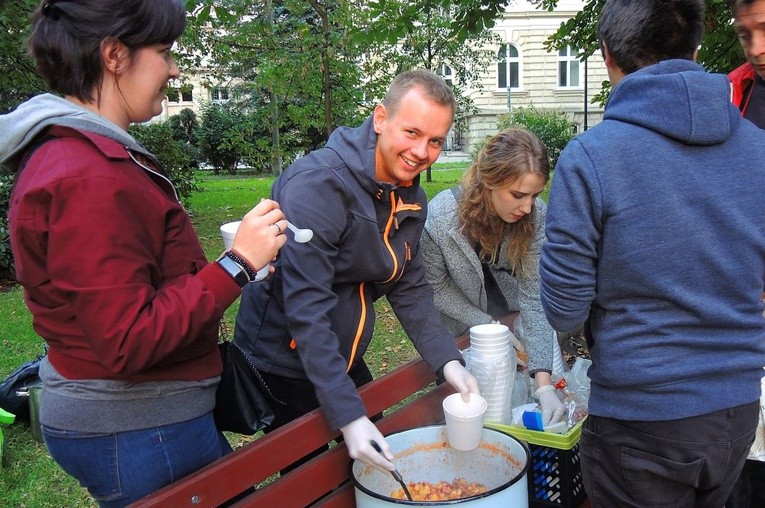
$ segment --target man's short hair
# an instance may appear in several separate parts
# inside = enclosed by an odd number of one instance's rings
[[[701,42],[704,24],[704,0],[607,0],[601,13],[598,25],[598,33],[601,45],[605,44],[609,53],[621,70],[627,75],[643,67],[671,59],[680,59],[693,60],[695,53]]]
[[[417,69],[401,73],[394,78],[382,102],[390,114],[394,114],[403,97],[411,88],[419,87],[427,98],[440,105],[449,106],[454,114],[456,107],[455,97],[452,90],[446,82],[441,77],[430,71],[425,69]]]
[[[740,7],[748,7],[760,0],[726,0],[725,2],[728,7],[731,8],[733,14],[735,19],[735,14]]]

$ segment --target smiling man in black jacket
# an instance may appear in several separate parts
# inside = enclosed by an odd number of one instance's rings
[[[248,354],[272,392],[286,405],[274,404],[275,419],[268,432],[320,406],[331,427],[341,430],[351,456],[380,469],[393,470],[392,455],[383,437],[370,420],[356,388],[373,379],[362,357],[372,338],[375,321],[374,301],[385,296],[417,349],[432,369],[464,395],[478,392],[477,380],[466,370],[453,336],[441,323],[424,270],[419,243],[426,216],[426,196],[419,184],[419,175],[437,160],[454,117],[454,94],[442,79],[429,71],[415,70],[398,75],[381,103],[360,127],[335,129],[326,146],[297,160],[275,181],[271,194],[292,223],[315,232],[309,243],[288,242],[279,255],[272,279],[245,287],[236,325],[235,340]],[[373,449],[371,440],[380,444],[382,455]]]

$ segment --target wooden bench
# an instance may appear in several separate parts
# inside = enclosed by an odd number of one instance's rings
[[[325,444],[339,437],[340,433],[331,429],[318,409],[248,444],[202,469],[134,503],[130,507],[213,507],[223,505],[237,507],[257,506],[262,507],[355,507],[354,488],[349,479],[349,456],[343,442],[256,490],[247,494],[248,489],[274,476],[277,472]],[[363,386],[359,391],[369,414],[378,414],[390,409],[421,390],[425,390],[403,406],[385,415],[375,423],[382,434],[386,435],[411,428],[439,423],[443,421],[442,400],[454,390],[447,383],[431,387],[436,378],[422,359],[417,359]],[[457,342],[459,349],[469,346],[469,337],[461,336]]]

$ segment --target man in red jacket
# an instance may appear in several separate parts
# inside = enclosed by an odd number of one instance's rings
[[[765,128],[765,0],[731,0],[734,14],[735,26],[747,62],[733,71],[729,75],[732,85],[732,101],[739,107],[743,116],[762,128]]]

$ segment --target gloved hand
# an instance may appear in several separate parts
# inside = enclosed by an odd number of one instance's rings
[[[477,379],[457,360],[453,360],[446,363],[442,370],[443,376],[445,380],[461,394],[462,398],[465,402],[469,402],[469,393],[474,393],[480,396],[480,392]]]
[[[378,469],[386,473],[395,469],[395,466],[390,462],[394,457],[388,445],[383,436],[372,422],[365,415],[347,424],[340,429],[343,435],[348,451],[350,457],[361,461],[367,465]],[[381,449],[381,453],[376,452],[371,442],[375,441]]]
[[[542,412],[543,426],[547,427],[549,425],[557,423],[563,420],[566,412],[563,404],[555,392],[555,387],[551,385],[544,385],[535,390],[535,394],[539,401]]]

